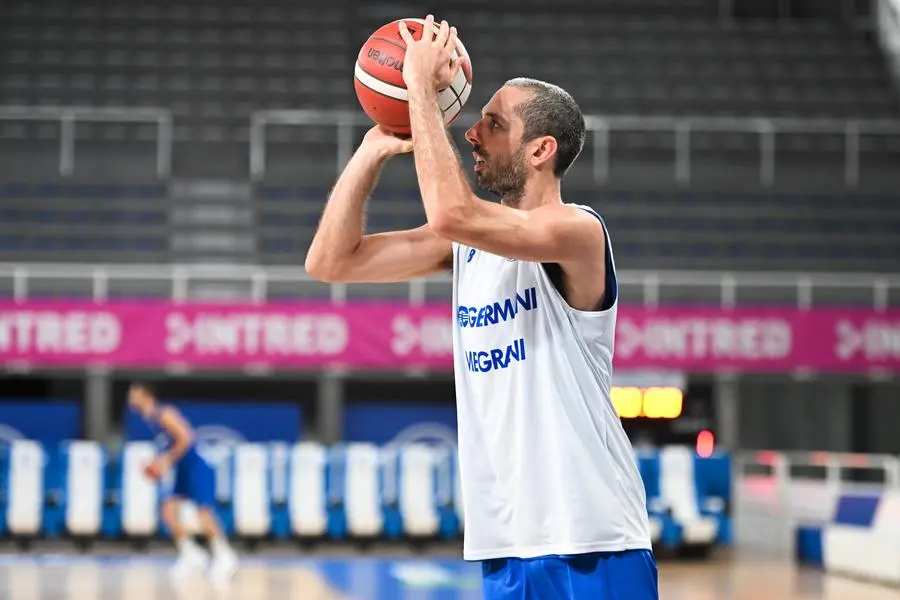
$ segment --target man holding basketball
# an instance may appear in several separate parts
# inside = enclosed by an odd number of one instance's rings
[[[412,140],[397,139],[376,127],[370,130],[333,189],[305,263],[310,274],[320,280],[350,282],[396,282],[452,269],[454,313],[453,338],[459,433],[459,463],[465,514],[464,559],[481,561],[485,599],[658,599],[657,570],[651,547],[644,489],[630,444],[611,401],[610,391],[618,293],[614,261],[605,223],[591,208],[561,202],[560,181],[583,148],[585,121],[572,96],[554,85],[529,79],[512,79],[496,92],[465,136],[473,146],[477,184],[500,197],[500,203],[484,201],[473,194],[445,128],[437,93],[450,84],[461,64],[453,56],[457,33],[444,21],[437,30],[429,15],[419,41],[401,24],[400,35],[407,47],[402,71],[408,94]],[[392,154],[413,151],[427,224],[414,230],[364,235],[364,208],[382,165]]]

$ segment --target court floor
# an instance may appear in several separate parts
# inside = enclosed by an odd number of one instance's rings
[[[201,579],[173,586],[164,573],[171,559],[142,557],[96,557],[67,555],[21,556],[0,554],[0,600],[202,600],[206,599],[327,600],[471,600],[480,598],[479,570],[477,566],[454,560],[368,558],[308,559],[245,557],[240,571],[227,588],[216,588]],[[768,560],[732,559],[712,563],[666,561],[660,565],[661,600],[898,600],[900,590],[825,575],[817,570],[797,569],[792,564]]]

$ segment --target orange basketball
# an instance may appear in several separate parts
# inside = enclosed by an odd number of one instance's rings
[[[145,476],[154,481],[159,481],[161,477],[161,472],[155,467],[154,463],[148,463],[144,468],[144,472]]]
[[[389,131],[402,135],[410,135],[410,128],[407,91],[402,74],[403,62],[405,54],[405,44],[400,36],[398,24],[401,20],[405,22],[414,39],[421,39],[425,23],[424,19],[413,18],[393,21],[376,30],[361,47],[355,67],[355,88],[358,100],[368,116]],[[472,64],[463,45],[460,41],[453,57],[461,56],[462,66],[455,79],[449,87],[439,91],[439,104],[443,113],[445,123],[449,125],[458,117],[470,94],[472,83]],[[436,31],[439,23],[435,23]]]

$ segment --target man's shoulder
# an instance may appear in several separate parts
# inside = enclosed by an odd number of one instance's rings
[[[603,220],[600,214],[591,206],[574,203],[565,203],[561,206],[572,214],[592,219],[603,223]]]

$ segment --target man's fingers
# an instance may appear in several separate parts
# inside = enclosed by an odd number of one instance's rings
[[[447,21],[443,20],[440,26],[437,34],[434,40],[434,43],[437,47],[442,48],[446,45],[450,32],[450,27]]]
[[[409,31],[404,21],[399,21],[398,28],[401,39],[408,45],[414,41],[412,35]]]
[[[450,82],[455,81],[457,75],[462,65],[462,61],[461,57],[457,57],[451,60],[451,65]]]

